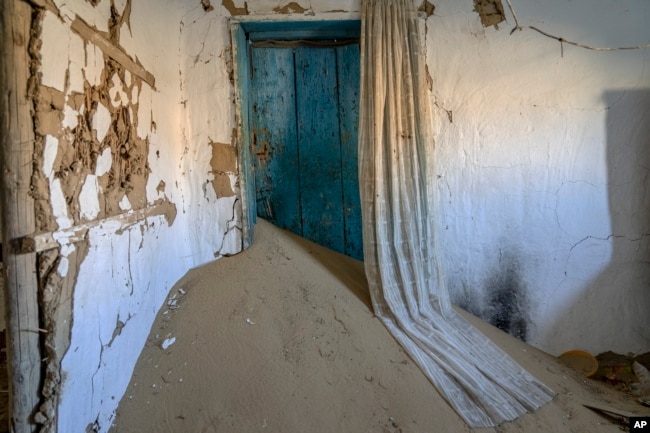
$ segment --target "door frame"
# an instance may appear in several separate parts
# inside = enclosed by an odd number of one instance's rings
[[[235,95],[235,118],[237,133],[237,146],[239,165],[239,186],[242,208],[242,220],[243,250],[252,245],[257,212],[256,205],[254,171],[250,125],[249,101],[250,95],[250,58],[249,41],[267,39],[281,40],[355,38],[360,38],[360,17],[358,13],[331,13],[324,14],[318,18],[301,16],[295,19],[287,16],[241,16],[233,17],[229,19],[232,46],[233,66],[233,82]]]

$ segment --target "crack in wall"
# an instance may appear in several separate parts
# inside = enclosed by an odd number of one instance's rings
[[[61,362],[70,347],[72,325],[73,293],[80,266],[88,252],[89,246],[88,242],[76,242],[71,245],[65,245],[57,249],[42,252],[37,255],[41,325],[47,332],[43,333],[44,369],[44,380],[42,388],[43,401],[39,408],[39,412],[35,415],[34,420],[41,425],[41,433],[56,432],[57,412],[60,396],[60,388],[64,379],[61,369]]]
[[[222,253],[226,239],[230,232],[234,230],[238,230],[241,234],[243,231],[242,227],[236,224],[237,216],[241,212],[240,207],[240,202],[238,197],[233,202],[232,209],[232,213],[230,218],[226,222],[227,229],[223,234],[220,244],[220,247],[214,253],[214,257],[217,258],[223,256],[229,256],[231,253]]]
[[[642,241],[645,237],[650,237],[650,233],[640,233],[642,234],[626,235],[621,235],[611,234],[606,237],[599,237],[590,235],[585,237],[571,246],[569,249],[570,254],[573,250],[575,248],[584,242],[591,239],[596,240],[604,241],[608,241],[612,239],[623,239],[627,240],[631,242],[637,242]]]

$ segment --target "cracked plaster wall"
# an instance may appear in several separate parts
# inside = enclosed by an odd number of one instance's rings
[[[187,270],[224,254],[234,254],[241,249],[236,190],[237,175],[234,158],[227,152],[213,152],[222,142],[231,145],[233,125],[228,92],[215,91],[214,96],[226,95],[224,103],[200,105],[200,110],[214,112],[211,125],[203,131],[190,121],[187,98],[192,96],[182,83],[187,55],[179,23],[196,2],[124,0],[103,0],[96,2],[55,0],[39,17],[34,55],[38,62],[38,75],[33,76],[37,139],[33,180],[39,231],[50,231],[60,247],[39,254],[40,302],[44,312],[44,326],[50,331],[45,338],[47,361],[43,403],[35,419],[43,425],[43,431],[107,431],[153,321],[170,288]],[[152,79],[141,78],[79,33],[79,20],[116,46]],[[225,177],[232,182],[233,188],[221,197],[216,195],[212,180]],[[139,212],[146,217],[119,219],[120,215]],[[79,227],[82,239],[68,237]],[[219,72],[222,64],[212,64]],[[220,87],[228,88],[228,80]]]
[[[600,52],[569,46],[529,30],[509,34],[515,23],[509,11],[498,29],[483,27],[468,2],[435,1],[435,14],[427,19],[427,59],[436,107],[437,152],[443,253],[447,266],[447,275],[454,302],[495,323],[502,323],[502,312],[509,316],[507,330],[556,355],[576,347],[596,353],[607,350],[641,352],[647,350],[650,339],[650,298],[647,294],[650,283],[650,201],[647,196],[648,184],[650,97],[650,51],[644,50]],[[535,25],[554,35],[594,46],[631,46],[650,43],[650,3],[640,0],[630,2],[545,0],[537,2],[512,1],[522,25]]]

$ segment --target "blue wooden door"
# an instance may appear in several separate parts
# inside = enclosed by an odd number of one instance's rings
[[[357,136],[359,81],[359,47],[357,43],[338,47],[316,47],[306,46],[287,48],[253,47],[251,54],[252,73],[250,106],[256,191],[257,214],[277,225],[334,250],[362,260],[361,215],[358,187],[357,156]]]

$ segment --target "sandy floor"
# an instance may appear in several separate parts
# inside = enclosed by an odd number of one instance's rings
[[[317,433],[324,432],[442,432],[449,433],[470,431],[393,339],[371,310],[362,263],[332,252],[260,221],[256,227],[255,245],[240,255],[219,260],[189,272],[171,291],[168,305],[160,311],[120,406],[111,432],[117,433],[176,432],[239,432]],[[556,399],[536,412],[494,429],[479,429],[483,432],[576,432],[593,433],[622,431],[617,422],[583,406],[585,402],[648,415],[650,410],[604,384],[584,378],[556,359],[468,315],[470,320],[526,368],[558,393]],[[174,338],[173,344],[163,350],[164,341]]]

